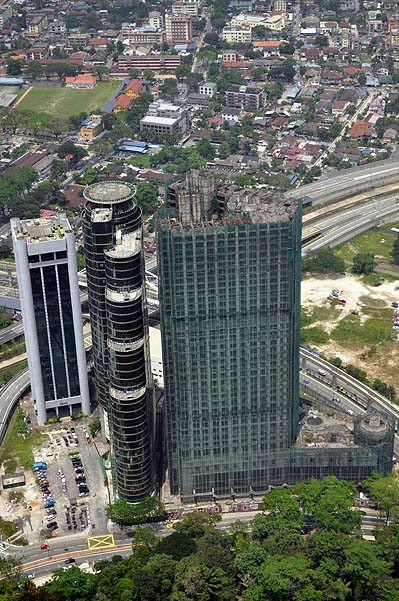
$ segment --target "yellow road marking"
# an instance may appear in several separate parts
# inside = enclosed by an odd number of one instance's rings
[[[114,534],[105,534],[107,535],[90,536],[87,538],[88,544],[88,549],[102,549],[115,546]]]

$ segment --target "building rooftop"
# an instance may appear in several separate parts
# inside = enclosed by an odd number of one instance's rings
[[[247,216],[250,223],[268,223],[288,221],[298,211],[299,201],[292,202],[278,194],[269,192],[261,189],[245,188],[233,184],[227,185],[218,191],[218,196],[222,196],[226,201],[224,221],[227,221],[238,216]]]
[[[102,182],[96,183],[86,187],[83,193],[86,200],[100,204],[108,205],[111,204],[116,204],[133,198],[136,190],[134,186],[129,184],[116,181],[106,181]]]
[[[12,228],[13,236],[18,239],[25,238],[28,243],[46,242],[50,241],[63,239],[66,232],[71,232],[72,229],[68,220],[63,212],[54,216],[23,220],[15,219],[12,220]]]

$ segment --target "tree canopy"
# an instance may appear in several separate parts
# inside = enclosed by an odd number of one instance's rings
[[[263,497],[262,511],[252,521],[252,528],[245,529],[243,522],[223,529],[217,527],[221,516],[197,511],[187,514],[167,536],[159,536],[156,530],[148,525],[137,529],[132,541],[132,555],[124,558],[115,554],[110,561],[98,560],[92,574],[81,571],[78,566],[55,570],[49,582],[38,588],[18,573],[18,566],[6,559],[1,560],[3,578],[0,582],[0,601],[232,601],[240,599],[244,601],[399,601],[399,525],[389,499],[394,498],[399,506],[397,477],[374,474],[363,483],[383,511],[390,511],[390,523],[377,526],[373,543],[353,533],[358,526],[360,514],[354,507],[354,485],[333,477],[272,490]],[[311,522],[311,530],[304,535],[302,525]]]

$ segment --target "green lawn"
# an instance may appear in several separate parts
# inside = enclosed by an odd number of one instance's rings
[[[17,411],[15,411],[3,442],[0,449],[0,465],[4,464],[6,473],[12,473],[17,469],[18,464],[28,469],[32,466],[34,459],[32,452],[32,448],[39,446],[43,440],[43,433],[36,431],[23,435],[17,433]]]
[[[376,230],[370,230],[336,249],[336,254],[341,258],[348,262],[352,262],[355,255],[361,252],[368,252],[378,256],[379,257],[383,257],[385,261],[391,262],[391,251],[396,235]]]
[[[86,90],[80,90],[69,88],[58,88],[38,87],[32,88],[15,110],[32,111],[36,113],[48,115],[49,120],[55,116],[62,119],[66,119],[71,116],[84,112],[90,113],[94,111],[101,110],[106,103],[119,86],[119,82],[115,81],[98,83],[94,89]]]
[[[377,345],[385,341],[391,340],[392,326],[392,321],[387,319],[373,318],[369,318],[362,325],[359,316],[352,315],[348,315],[339,322],[337,326],[330,334],[330,338],[340,344],[345,348],[349,348],[358,349],[366,346]]]

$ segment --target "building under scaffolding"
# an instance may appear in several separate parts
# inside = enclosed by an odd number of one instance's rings
[[[196,498],[261,493],[271,485],[290,483],[330,474],[356,481],[360,480],[374,470],[387,473],[391,466],[394,429],[387,421],[384,436],[370,426],[357,424],[357,441],[365,446],[322,448],[293,448],[298,436],[301,221],[301,206],[297,200],[274,195],[267,191],[223,184],[216,187],[213,175],[193,171],[181,182],[171,185],[171,208],[159,211],[157,222],[157,242],[160,308],[165,388],[169,480],[172,494],[180,494],[182,500],[189,502]]]

